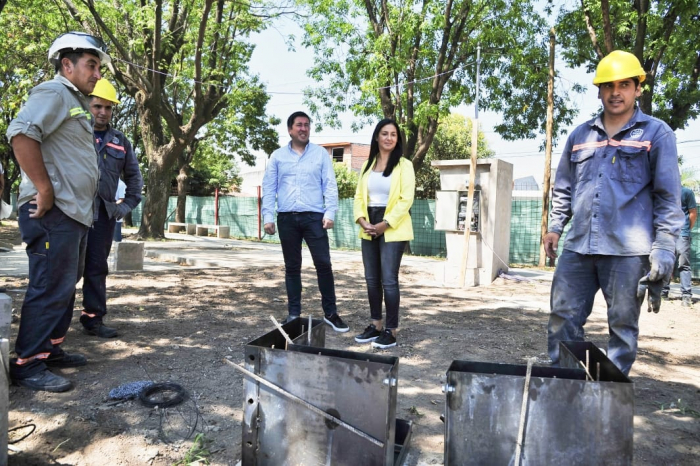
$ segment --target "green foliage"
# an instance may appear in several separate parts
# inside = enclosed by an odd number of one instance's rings
[[[610,0],[608,9],[604,11],[602,2],[586,0],[582,2],[563,2],[559,8],[556,28],[561,42],[563,59],[572,67],[583,66],[589,71],[594,71],[600,59],[613,50],[620,49],[634,53],[640,60],[647,74],[640,103],[642,110],[667,122],[674,130],[685,128],[689,121],[696,119],[700,113],[700,91],[698,84],[700,61],[697,46],[700,35],[700,4],[696,1],[680,1],[654,0],[646,2],[630,2],[626,0]],[[611,26],[607,32],[609,43],[606,39],[604,15],[608,12]]]
[[[209,140],[205,140],[197,146],[197,154],[192,163],[193,172],[191,173],[189,182],[190,188],[189,194],[197,196],[211,196],[215,188],[219,188],[223,193],[237,191],[242,181],[238,173],[238,168],[234,159],[229,155],[225,154],[222,149],[214,145],[213,141]]]
[[[334,127],[339,126],[340,113],[349,109],[358,119],[353,129],[367,124],[381,116],[397,119],[407,137],[405,148],[415,167],[420,168],[431,144],[439,123],[456,105],[473,103],[475,99],[477,45],[482,46],[480,106],[502,113],[504,121],[495,128],[506,139],[532,138],[545,132],[548,61],[548,29],[543,18],[534,10],[532,2],[521,0],[456,0],[447,3],[441,0],[408,1],[400,0],[371,1],[357,0],[304,0],[309,14],[303,19],[304,45],[315,49],[316,62],[308,74],[319,83],[318,87],[306,90],[308,105],[317,120]],[[573,113],[565,97],[557,97],[555,104],[555,135],[561,130],[561,126],[570,124]]]
[[[144,218],[138,235],[145,237],[162,237],[172,176],[182,167],[192,162],[185,154],[195,158],[204,152],[194,150],[200,138],[208,138],[220,154],[238,154],[245,163],[252,163],[251,150],[261,149],[269,151],[278,138],[273,129],[278,120],[266,117],[265,106],[269,98],[258,78],[249,72],[248,65],[253,49],[248,36],[265,28],[267,6],[245,2],[229,2],[206,0],[121,1],[118,9],[108,2],[62,0],[72,20],[79,24],[79,28],[101,35],[107,39],[113,60],[110,70],[136,105],[143,149],[148,162],[147,195],[143,208]],[[226,182],[215,166],[211,183]]]
[[[459,114],[451,114],[440,123],[431,147],[426,156],[423,164],[416,174],[416,199],[435,199],[435,191],[440,188],[439,170],[431,166],[432,160],[445,160],[470,159],[471,153],[472,121]],[[488,143],[483,132],[479,130],[477,137],[477,158],[484,158],[492,157],[495,153],[488,147]]]
[[[200,433],[195,436],[192,447],[187,452],[184,458],[172,465],[175,466],[190,466],[194,465],[201,466],[211,464],[209,460],[210,453],[209,448],[211,441],[204,436],[205,435]]]
[[[358,173],[350,169],[345,163],[333,162],[333,166],[338,187],[338,195],[339,199],[350,198],[354,198],[358,180]]]
[[[681,182],[682,186],[689,188],[694,191],[700,190],[700,181],[697,177],[697,170],[692,167],[681,167]]]
[[[3,32],[0,36],[0,50],[4,51],[0,64],[0,127],[0,160],[6,172],[6,195],[9,196],[10,189],[17,190],[20,178],[20,172],[10,145],[5,136],[8,124],[16,116],[30,89],[40,82],[53,77],[53,70],[47,61],[47,51],[55,33],[62,30],[61,18],[55,5],[33,0],[17,0],[8,4],[0,16],[0,28]]]

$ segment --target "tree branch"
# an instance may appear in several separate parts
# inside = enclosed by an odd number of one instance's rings
[[[581,0],[582,7],[584,14],[585,21],[587,30],[598,59],[602,59],[605,55],[605,54],[600,47],[597,38],[594,28],[593,28],[589,9],[586,5],[585,0]]]

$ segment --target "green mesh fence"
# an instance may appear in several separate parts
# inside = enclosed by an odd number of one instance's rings
[[[539,261],[539,250],[541,214],[541,200],[521,199],[512,200],[511,217],[511,231],[509,261],[510,265],[537,265]],[[222,196],[219,200],[219,213],[220,225],[229,225],[232,238],[258,239],[260,233],[262,241],[279,243],[278,235],[266,236],[258,219],[258,202],[256,197],[244,197]],[[425,256],[446,257],[445,232],[434,230],[435,200],[416,200],[411,209],[414,232],[414,240],[410,242],[411,254]],[[329,231],[330,247],[336,249],[358,250],[362,247],[358,234],[358,227],[353,220],[353,199],[340,199],[334,227]],[[186,206],[186,223],[214,224],[214,198],[188,196]],[[700,251],[696,245],[699,241],[694,241],[691,248],[691,265],[693,272],[693,278],[700,278]],[[174,221],[177,197],[170,197],[168,207],[169,221]],[[140,225],[142,204],[133,211],[132,218],[135,226]],[[567,229],[559,242],[561,252]],[[697,238],[699,228],[697,223],[692,234]]]

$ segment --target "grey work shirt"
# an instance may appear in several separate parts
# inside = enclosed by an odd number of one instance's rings
[[[654,246],[675,252],[675,242],[683,223],[683,213],[680,206],[680,179],[675,137],[671,129],[662,121],[646,115],[637,109],[628,123],[612,139],[607,136],[600,116],[576,128],[568,138],[556,173],[549,227],[549,231],[560,234],[571,219],[572,225],[565,239],[564,248],[582,254],[595,254],[619,256],[648,255]]]
[[[89,111],[87,99],[69,80],[57,74],[53,80],[40,84],[30,91],[28,99],[8,128],[6,134],[9,141],[18,134],[22,134],[40,143],[43,160],[54,191],[55,205],[67,216],[87,226],[91,226],[93,222],[93,205],[99,179],[97,155],[94,144],[92,116]],[[23,170],[19,193],[18,207],[28,202],[37,194],[37,189]]]

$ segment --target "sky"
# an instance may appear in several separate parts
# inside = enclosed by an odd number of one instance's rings
[[[256,47],[250,63],[251,72],[257,74],[266,85],[271,98],[267,106],[268,114],[275,115],[283,121],[278,128],[281,145],[289,141],[286,125],[287,116],[298,110],[307,111],[302,94],[303,88],[317,85],[305,72],[313,65],[314,53],[298,44],[295,51],[289,51],[284,39],[291,34],[297,36],[297,45],[301,40],[301,31],[292,21],[284,20],[277,23],[274,27],[252,37]],[[492,129],[502,120],[498,113],[479,111],[479,124],[496,156],[512,164],[515,179],[532,175],[541,184],[544,174],[544,151],[538,150],[545,136],[533,140],[505,141]],[[600,107],[600,102],[597,98],[597,88],[592,85],[593,75],[581,70],[567,69],[559,60],[555,65],[559,78],[555,82],[555,90],[570,87],[574,81],[587,86],[587,93],[574,96],[573,101],[580,111],[570,130],[589,119]],[[696,177],[700,178],[700,120],[695,120],[685,130],[676,132],[679,154],[683,154],[684,166],[696,169]],[[311,133],[311,141],[316,143],[349,142],[369,144],[373,127],[367,126],[357,133],[351,131],[352,114],[348,113],[342,117],[343,129],[325,129],[321,133]],[[566,137],[560,138],[552,153],[552,166],[556,169]],[[460,113],[470,118],[474,117],[475,109],[473,105],[454,108],[452,113]],[[264,167],[265,156],[258,156],[258,169]],[[241,166],[241,171],[245,172],[253,169]]]

